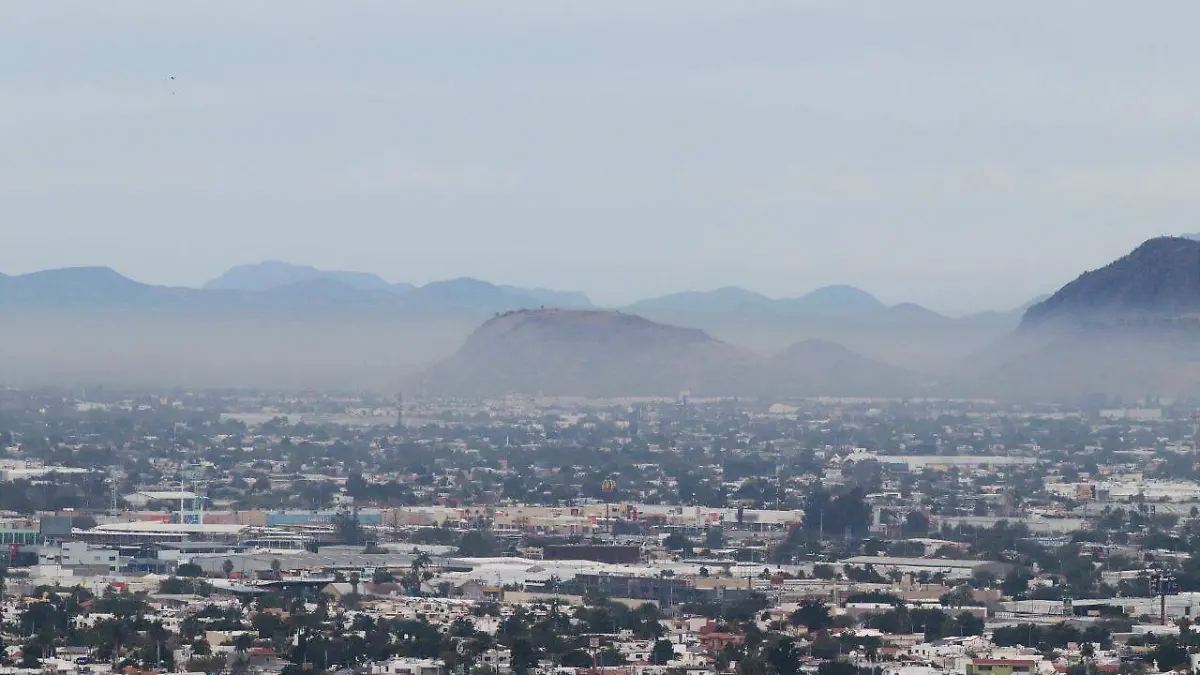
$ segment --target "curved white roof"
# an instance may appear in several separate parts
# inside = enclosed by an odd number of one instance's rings
[[[158,534],[165,533],[186,533],[237,534],[245,530],[250,526],[238,524],[206,524],[184,523],[169,523],[154,521],[136,521],[132,522],[109,523],[96,526],[91,531],[119,533],[137,533],[141,532]]]

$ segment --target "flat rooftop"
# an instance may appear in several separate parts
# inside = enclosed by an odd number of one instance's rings
[[[941,558],[919,558],[876,556],[856,556],[840,561],[842,563],[856,565],[871,565],[885,567],[915,567],[953,569],[973,569],[983,565],[998,564],[990,561],[949,559]]]
[[[169,523],[153,521],[137,521],[133,522],[108,523],[99,525],[87,531],[91,532],[121,534],[134,534],[138,533],[159,534],[173,533],[184,534],[220,534],[235,535],[244,531],[250,526],[238,524],[208,524],[186,523]]]

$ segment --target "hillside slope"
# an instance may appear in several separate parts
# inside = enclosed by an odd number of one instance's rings
[[[918,394],[929,386],[920,375],[911,371],[881,363],[850,350],[843,346],[823,340],[813,339],[795,344],[768,360],[763,373],[763,380],[768,384],[763,388],[783,396],[905,397]]]
[[[1046,299],[1029,308],[1023,318],[1023,326],[1028,327],[1050,324],[1071,324],[1169,318],[1200,310],[1200,242],[1182,237],[1161,237],[1146,241],[1128,254],[1099,269],[1086,272]]]
[[[431,390],[463,396],[493,396],[511,393],[594,396],[673,395],[685,389],[699,393],[727,393],[742,389],[737,376],[753,365],[754,357],[701,331],[654,323],[638,316],[608,311],[570,310],[535,310],[511,312],[491,319],[475,330],[455,355],[433,367],[426,379]]]

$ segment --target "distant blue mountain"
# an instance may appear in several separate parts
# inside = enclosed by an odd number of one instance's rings
[[[867,317],[885,310],[886,306],[874,296],[866,291],[852,286],[842,285],[835,285],[819,288],[799,298],[779,301],[784,305],[786,313],[818,317],[861,318]]]
[[[152,299],[156,296],[171,297],[178,295],[180,289],[150,286],[129,279],[107,267],[72,267],[12,276],[0,276],[0,306],[37,308],[46,309],[68,306],[88,306],[98,304],[135,305]]]
[[[468,311],[478,313],[492,313],[520,309],[535,308],[544,303],[529,295],[511,292],[488,282],[471,278],[463,277],[454,279],[434,282],[415,288],[403,297],[405,307],[410,310],[420,312]]]
[[[696,361],[697,373],[729,374],[727,378],[693,380],[683,360],[676,371],[669,349],[624,370],[631,382],[650,381],[660,364],[678,379],[662,378],[663,391],[677,387],[715,391],[740,383],[744,374],[769,386],[759,393],[869,393],[873,386],[832,387],[829,382],[910,382],[893,370],[875,378],[876,362],[922,371],[978,349],[981,342],[1010,329],[1007,314],[952,320],[910,303],[888,307],[863,290],[845,286],[826,287],[797,298],[778,300],[738,287],[686,292],[642,301],[618,312],[575,311],[588,301],[584,294],[498,285],[465,276],[401,290],[376,276],[267,263],[236,269],[200,289],[150,285],[129,279],[106,267],[79,267],[0,277],[0,313],[12,330],[0,355],[0,372],[38,382],[65,381],[164,382],[246,386],[311,384],[394,387],[405,368],[410,373],[450,354],[474,325],[524,309],[564,329],[557,336],[587,344],[593,337],[591,321],[621,326],[629,314],[643,315],[648,321],[717,336],[716,341],[773,354],[790,345],[822,340],[789,350],[782,362],[730,357],[730,369],[710,369],[704,357]],[[635,334],[619,331],[606,338],[613,345]],[[827,342],[839,344],[862,359],[823,347]],[[766,377],[759,367],[778,372],[779,378]],[[908,389],[880,385],[879,391],[904,391]],[[629,353],[647,355],[631,344]]]
[[[666,313],[693,313],[713,315],[737,314],[747,312],[770,312],[776,301],[764,295],[738,287],[728,286],[709,291],[687,291],[638,301],[625,308],[629,312]]]
[[[0,309],[31,311],[70,308],[100,310],[116,308],[182,314],[255,314],[260,316],[297,312],[311,316],[313,311],[369,314],[378,317],[437,314],[481,318],[493,313],[551,305],[546,299],[509,290],[480,280],[466,278],[435,282],[399,292],[394,284],[370,282],[371,275],[352,273],[312,273],[304,268],[271,264],[252,266],[251,274],[230,273],[200,289],[157,286],[133,281],[106,267],[65,268],[14,276],[0,276]],[[257,274],[265,270],[272,274]]]
[[[366,291],[385,291],[404,295],[418,287],[408,283],[390,283],[375,274],[349,271],[331,271],[274,260],[234,267],[204,285],[205,290],[265,291],[317,280],[335,281],[354,289]],[[562,308],[593,308],[590,299],[582,293],[541,288],[529,288],[507,285],[497,285],[465,278],[434,283],[412,303],[428,308],[430,299],[442,297],[453,305],[507,309],[515,308],[510,304],[516,301],[521,309],[541,305]]]
[[[692,314],[715,315],[775,316],[801,318],[867,318],[883,312],[888,307],[869,293],[851,286],[838,285],[819,288],[801,297],[785,299],[773,299],[761,294],[738,287],[725,287],[710,291],[690,291],[639,301],[627,307],[626,311],[643,312],[654,315],[673,316]]]
[[[403,292],[412,289],[412,284],[391,284],[375,274],[347,271],[327,271],[308,266],[295,265],[281,261],[265,261],[258,263],[236,266],[203,285],[204,290],[266,291],[298,283],[322,279],[340,282],[352,288],[360,290]]]
[[[535,299],[542,305],[549,307],[573,309],[590,309],[595,307],[588,296],[581,292],[565,291],[534,287],[530,288],[507,285],[501,285],[499,288],[510,293]]]

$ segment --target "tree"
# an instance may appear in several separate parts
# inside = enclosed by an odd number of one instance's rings
[[[657,640],[651,651],[650,660],[653,665],[666,665],[670,660],[674,659],[675,653],[671,642],[667,640]]]
[[[252,644],[252,639],[249,633],[241,633],[234,640],[234,647],[236,652],[240,654],[244,654],[249,651]]]
[[[907,514],[903,528],[904,534],[908,536],[924,536],[929,533],[930,521],[928,517],[920,511],[914,510]]]
[[[189,578],[170,577],[159,582],[159,592],[165,594],[192,594],[204,596],[210,596],[213,590],[211,584],[199,579]]]
[[[499,556],[503,550],[499,541],[493,536],[485,532],[475,530],[467,533],[460,539],[458,554],[463,557],[471,557],[478,558]]]
[[[222,570],[226,578],[229,578],[232,574],[234,570],[234,564],[231,559],[227,558],[222,564]]]
[[[726,543],[723,528],[719,527],[710,527],[705,533],[705,547],[711,549],[719,549],[724,548]]]
[[[974,592],[971,586],[965,584],[956,587],[952,590],[942,594],[939,599],[940,604],[947,607],[957,607],[977,605],[974,599]]]
[[[829,580],[834,579],[836,575],[834,568],[830,565],[825,563],[819,563],[813,566],[813,577],[818,579]]]
[[[663,539],[663,545],[667,550],[684,552],[685,554],[690,553],[693,549],[692,541],[681,532],[673,532]]]
[[[794,641],[790,639],[782,639],[774,642],[766,649],[765,659],[772,673],[776,675],[798,675],[800,651],[796,646]]]
[[[611,533],[614,535],[638,535],[642,533],[642,527],[638,522],[619,519],[615,519],[612,523]]]
[[[192,563],[185,563],[179,565],[176,570],[176,575],[180,577],[187,577],[192,578],[204,576],[204,573],[202,569],[199,565]]]
[[[514,672],[522,675],[526,673],[533,667],[537,665],[538,660],[538,656],[537,652],[527,638],[517,638],[512,640],[509,646],[511,651],[512,667]]]
[[[1018,596],[1026,592],[1028,588],[1028,580],[1018,572],[1016,568],[1012,568],[1007,573],[1000,586],[1000,590],[1005,596],[1012,597]]]
[[[364,544],[364,537],[357,512],[342,511],[335,515],[332,520],[336,535],[346,544],[355,546]]]
[[[799,607],[789,615],[789,623],[793,626],[804,626],[811,632],[816,632],[832,626],[832,620],[829,609],[825,603],[810,599],[806,599],[800,603]]]
[[[361,579],[359,571],[352,571],[350,575],[349,582],[352,587],[353,594],[357,596],[359,593],[359,587]]]
[[[860,486],[834,496],[819,484],[813,484],[805,501],[804,530],[811,534],[840,537],[847,531],[856,536],[865,535],[870,525],[871,511],[865,500],[865,493]]]
[[[592,657],[586,652],[580,649],[575,649],[562,654],[559,658],[559,665],[563,667],[581,669],[590,668],[593,664]]]
[[[969,612],[963,612],[958,615],[957,620],[960,632],[964,636],[978,635],[982,634],[985,624],[984,620]]]
[[[23,644],[21,651],[22,658],[20,667],[28,669],[37,669],[41,667],[41,660],[43,645],[35,639]]]
[[[277,581],[281,579],[281,561],[277,558],[273,558],[270,564],[271,574],[272,572],[272,578]]]

